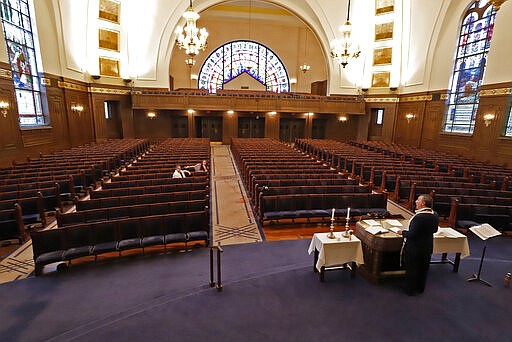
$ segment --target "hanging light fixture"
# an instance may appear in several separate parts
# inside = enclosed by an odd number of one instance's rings
[[[303,64],[299,66],[300,70],[304,73],[305,73],[310,70],[310,68],[312,67],[305,62]],[[307,31],[308,29],[306,27],[305,33],[305,37],[304,54],[304,58],[307,59]]]
[[[200,15],[194,11],[192,4],[192,0],[190,0],[190,5],[186,12],[183,15],[186,21],[185,27],[178,26],[175,32],[177,36],[176,41],[177,44],[180,49],[184,49],[187,55],[192,58],[196,56],[199,52],[205,49],[207,45],[207,41],[208,33],[205,28],[198,29],[195,22],[199,19]]]
[[[349,19],[350,17],[350,0],[348,1],[347,18],[345,24],[341,26],[339,30],[342,34],[342,40],[334,39],[331,43],[331,56],[340,64],[345,68],[348,63],[350,58],[358,58],[360,54],[359,50],[353,52],[349,50],[352,44],[351,39],[351,35],[352,27]]]

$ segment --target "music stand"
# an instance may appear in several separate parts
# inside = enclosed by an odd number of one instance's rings
[[[480,277],[483,261],[485,256],[487,239],[497,236],[502,234],[490,225],[485,222],[483,225],[470,227],[469,230],[470,230],[481,239],[484,241],[484,246],[479,266],[478,273],[473,275],[467,279],[468,282],[475,281],[479,281],[488,286],[492,288],[492,284],[484,280]]]

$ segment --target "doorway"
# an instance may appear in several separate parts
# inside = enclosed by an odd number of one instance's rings
[[[213,142],[222,142],[222,134],[223,136],[222,128],[223,122],[221,117],[214,117],[208,116],[210,117],[195,117],[195,121],[196,135],[199,138],[209,138]]]
[[[171,136],[174,138],[184,138],[188,137],[188,117],[184,116],[175,116],[177,117],[172,117],[171,130]]]
[[[305,119],[297,118],[280,118],[280,130],[279,137],[281,141],[288,142],[294,142],[296,138],[304,138],[305,124]]]
[[[238,117],[238,138],[263,138],[265,131],[265,119],[258,116],[254,117]]]

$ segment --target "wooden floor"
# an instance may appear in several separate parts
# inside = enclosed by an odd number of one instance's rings
[[[330,228],[330,222],[326,221],[322,223],[321,221],[309,223],[302,222],[290,223],[271,223],[273,224],[266,223],[263,227],[264,234],[267,241],[291,240],[302,239],[311,239],[315,233],[325,232],[329,232]],[[345,231],[345,225],[340,222],[336,222],[334,226],[334,231]],[[356,223],[351,221],[349,228],[355,232]]]

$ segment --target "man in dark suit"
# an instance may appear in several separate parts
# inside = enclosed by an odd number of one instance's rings
[[[404,237],[404,241],[403,254],[406,272],[406,281],[405,290],[408,295],[412,295],[424,292],[431,257],[433,250],[433,234],[438,231],[439,217],[432,209],[433,201],[431,196],[426,194],[421,194],[415,202],[416,204],[416,210],[415,214],[410,221],[408,230],[399,231],[398,233]]]

